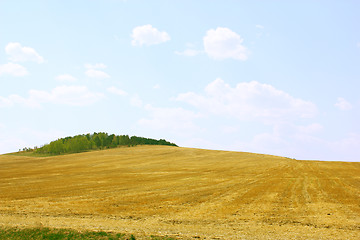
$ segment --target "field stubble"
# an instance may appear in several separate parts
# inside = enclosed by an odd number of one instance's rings
[[[98,230],[131,233],[137,234],[138,238],[147,235],[166,235],[179,238],[236,239],[360,239],[360,163],[305,161],[300,161],[274,156],[249,153],[218,151],[162,146],[139,146],[131,148],[122,148],[51,157],[37,157],[10,155],[0,155],[0,226],[70,228],[81,230]]]

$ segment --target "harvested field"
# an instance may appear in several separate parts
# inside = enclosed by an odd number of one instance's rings
[[[49,157],[35,157],[12,155],[0,155],[0,227],[33,227],[72,228],[78,230],[100,230],[135,234],[140,240],[142,236],[159,235],[166,235],[182,239],[312,239],[360,239],[360,163],[340,162],[302,161],[274,156],[249,153],[206,150],[163,146],[140,146]]]

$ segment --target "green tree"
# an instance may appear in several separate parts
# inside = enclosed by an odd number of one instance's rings
[[[102,146],[102,142],[99,136],[97,134],[94,139],[94,143],[95,143],[97,148],[100,148]]]
[[[117,137],[113,134],[114,135],[110,135],[113,136],[112,139],[110,146],[112,148],[114,148],[118,146],[118,142]]]
[[[177,146],[176,144],[168,142],[164,139],[159,140],[148,138],[134,136],[130,137],[127,135],[117,135],[113,134],[109,135],[103,132],[97,133],[96,132],[92,134],[88,134],[78,135],[71,137],[70,136],[53,141],[39,148],[32,149],[30,148],[24,148],[24,151],[34,151],[37,153],[47,153],[56,155],[66,153],[74,153],[86,151],[93,149],[101,149],[105,147],[109,147],[113,148],[119,146],[129,146],[150,144],[151,145],[164,145]]]

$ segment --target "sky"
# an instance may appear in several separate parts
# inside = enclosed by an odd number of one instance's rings
[[[17,151],[25,147],[39,146],[62,137],[97,132],[105,132],[121,135],[125,134],[158,139],[163,138],[184,147],[264,153],[305,160],[360,161],[360,1],[352,1],[274,1],[184,0],[180,1],[100,0],[23,0],[0,0],[0,154]]]

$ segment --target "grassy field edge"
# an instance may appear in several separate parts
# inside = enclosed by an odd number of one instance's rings
[[[174,238],[158,236],[142,236],[139,238],[138,236],[131,234],[120,233],[101,231],[79,231],[71,229],[40,228],[28,228],[6,227],[0,227],[0,239],[35,239],[33,240],[42,239],[58,240],[67,239],[91,239],[98,240],[96,239],[126,240],[144,239],[155,240],[174,240]]]

